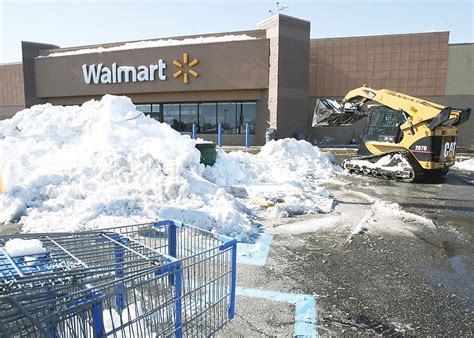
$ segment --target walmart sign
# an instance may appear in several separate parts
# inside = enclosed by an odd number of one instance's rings
[[[141,65],[137,67],[131,66],[118,66],[114,62],[111,67],[106,66],[101,63],[97,65],[94,64],[90,65],[82,65],[83,74],[85,83],[89,85],[92,84],[109,84],[135,82],[154,81],[157,79],[163,81],[167,78],[165,74],[166,64],[161,58],[157,64],[147,66],[145,65]]]

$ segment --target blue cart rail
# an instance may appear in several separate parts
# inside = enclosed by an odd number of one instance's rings
[[[216,235],[202,229],[173,221],[167,220],[153,223],[132,225],[75,233],[26,234],[0,237],[0,333],[6,336],[23,337],[105,337],[210,336],[232,319],[235,312],[236,240],[227,237]],[[40,239],[48,252],[34,257],[12,257],[1,247],[11,238]]]

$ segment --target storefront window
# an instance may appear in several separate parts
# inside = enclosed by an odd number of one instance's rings
[[[183,130],[182,129],[182,126],[180,122],[179,104],[163,104],[163,120],[164,122],[169,124],[173,128],[179,131]]]
[[[136,109],[142,112],[146,115],[151,117],[161,122],[163,122],[163,118],[161,112],[160,105],[158,104],[136,104]]]
[[[239,121],[241,133],[245,133],[245,124],[249,124],[250,129],[250,133],[254,134],[255,132],[256,109],[256,103],[254,102],[242,102],[241,105],[242,106],[241,111],[241,116],[239,117]]]
[[[245,134],[245,124],[250,124],[250,133],[255,134],[256,102],[207,102],[205,103],[170,103],[162,104],[158,103],[152,104],[136,104],[137,110],[141,111],[145,114],[161,122],[169,123],[175,129],[182,132],[191,132],[193,123],[196,124],[198,133],[217,133],[218,123],[222,123],[223,133],[229,133]]]
[[[218,103],[218,123],[222,124],[223,133],[237,133],[237,113],[236,109],[237,105],[234,101],[229,103]]]
[[[181,104],[181,124],[183,129],[181,131],[191,132],[192,130],[192,124],[196,124],[197,127],[198,123],[198,104],[196,103],[187,103],[185,104]]]
[[[159,104],[152,104],[152,111],[150,114],[151,117],[161,122],[163,122],[163,115],[161,111],[161,105]]]
[[[199,106],[199,133],[217,133],[217,109],[216,103],[200,103]]]
[[[152,113],[151,112],[151,104],[139,104],[135,105],[137,110],[142,112],[146,114]]]

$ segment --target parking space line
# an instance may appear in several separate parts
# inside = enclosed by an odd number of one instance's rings
[[[295,305],[295,314],[294,337],[318,337],[317,328],[317,306],[315,298],[311,295],[291,293],[287,293],[265,290],[236,287],[236,295],[241,296],[264,299],[272,301],[289,303]]]
[[[262,233],[254,243],[237,243],[237,262],[241,264],[246,264],[253,265],[264,266],[266,263],[273,237],[274,236]]]

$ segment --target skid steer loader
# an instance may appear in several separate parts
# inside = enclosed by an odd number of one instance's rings
[[[449,167],[455,163],[456,141],[458,130],[457,126],[467,121],[470,116],[471,108],[458,108],[448,107],[404,94],[385,89],[378,90],[363,86],[349,92],[340,103],[325,99],[318,99],[313,116],[313,126],[322,126],[349,125],[366,116],[367,124],[361,144],[358,151],[360,157],[345,160],[342,165],[348,172],[408,182],[419,181],[427,177],[439,177],[447,174]]]

